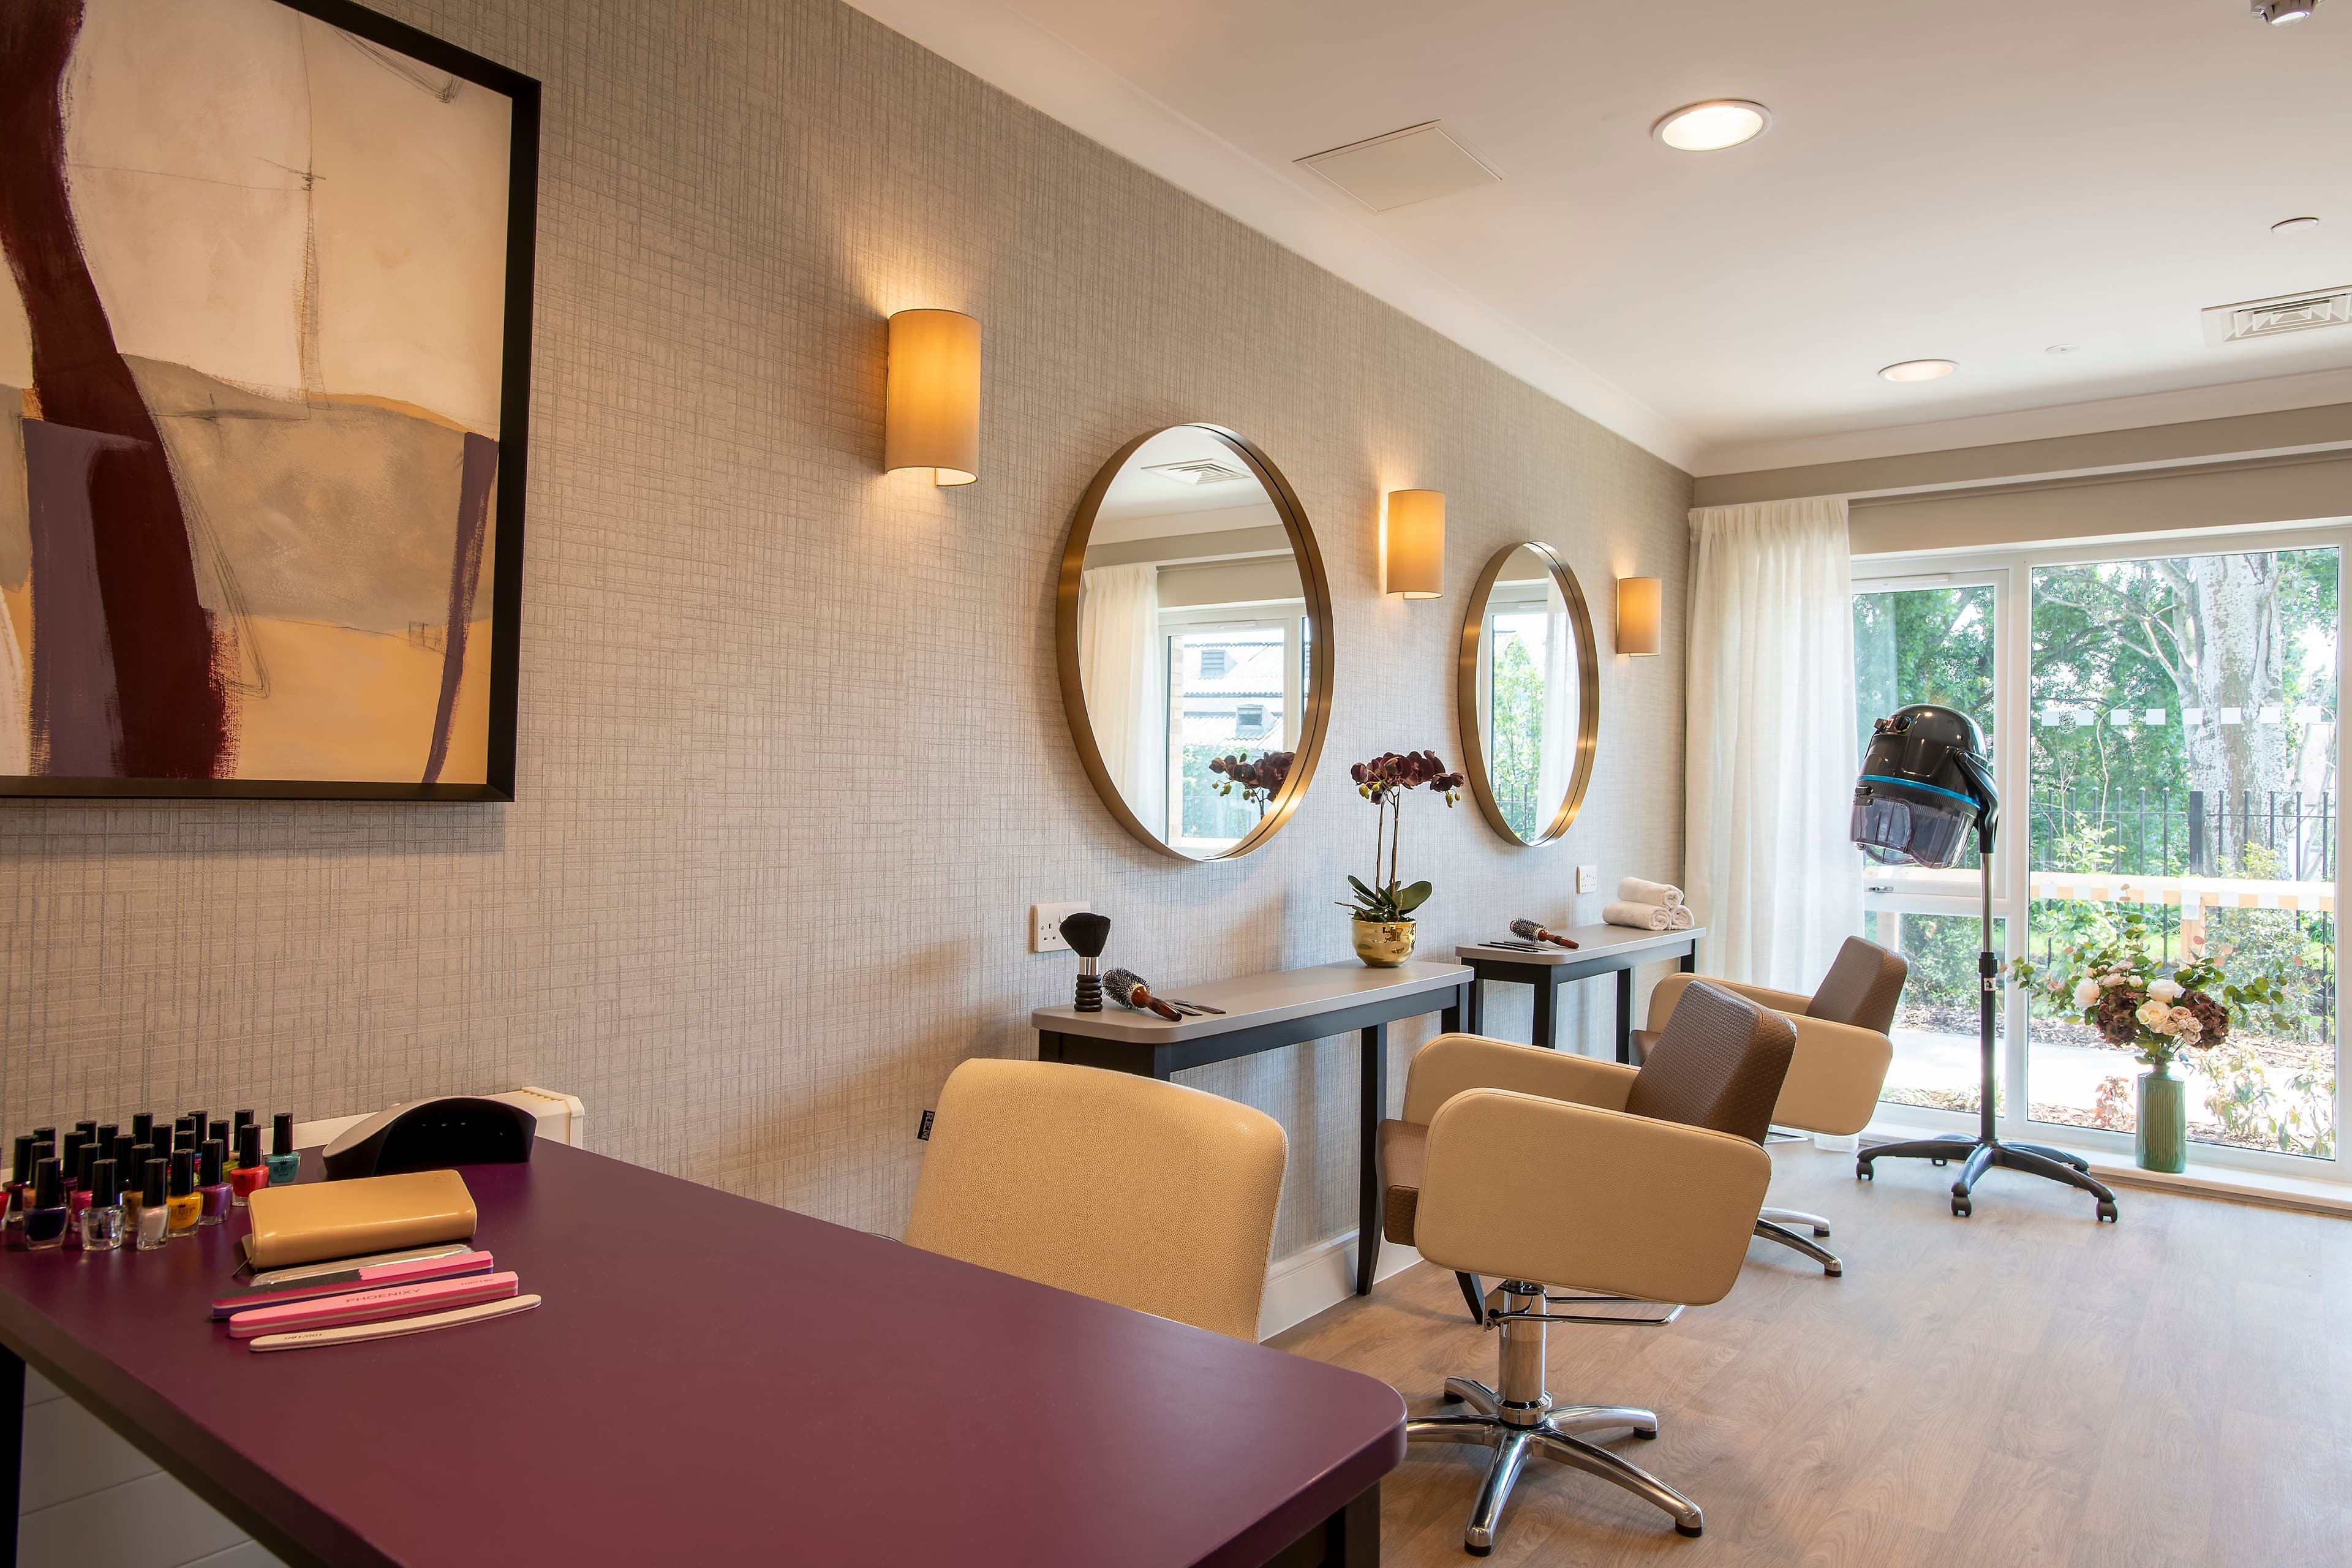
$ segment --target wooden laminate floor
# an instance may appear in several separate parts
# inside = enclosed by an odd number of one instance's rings
[[[1757,1241],[1733,1294],[1664,1328],[1557,1326],[1549,1331],[1549,1385],[1557,1403],[1649,1405],[1661,1415],[1659,1439],[1609,1438],[1611,1445],[1691,1495],[1706,1513],[1704,1538],[1680,1539],[1665,1516],[1603,1481],[1532,1461],[1506,1511],[1492,1563],[1673,1563],[1684,1568],[1756,1564],[2097,1568],[2352,1564],[2352,1221],[2124,1188],[2119,1226],[2095,1225],[2088,1197],[2013,1172],[1988,1175],[1968,1221],[1948,1215],[1949,1169],[1888,1161],[1873,1184],[1853,1180],[1853,1157],[1778,1145],[1772,1203],[1827,1215],[1848,1272],[1834,1279],[1788,1249]],[[1278,1347],[1382,1377],[1423,1414],[1449,1373],[1494,1381],[1496,1340],[1470,1322],[1452,1276],[1424,1263],[1276,1338]],[[1384,1564],[1465,1563],[1461,1533],[1487,1449],[1417,1445],[1384,1485]]]

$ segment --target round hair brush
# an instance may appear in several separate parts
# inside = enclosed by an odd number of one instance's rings
[[[1567,949],[1578,949],[1579,942],[1550,931],[1530,920],[1521,918],[1511,921],[1510,929],[1514,934],[1527,941],[1549,943]]]
[[[1058,927],[1065,941],[1080,957],[1073,1009],[1083,1014],[1102,1012],[1103,984],[1098,973],[1098,959],[1104,949],[1111,923],[1108,916],[1085,911],[1065,918]]]
[[[1180,1020],[1182,1016],[1175,1007],[1153,995],[1141,977],[1123,968],[1115,968],[1102,976],[1102,986],[1115,1001],[1129,1008],[1150,1011],[1171,1021]]]

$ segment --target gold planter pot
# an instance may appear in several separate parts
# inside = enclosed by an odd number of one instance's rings
[[[1411,958],[1415,945],[1416,923],[1412,921],[1380,922],[1350,919],[1354,952],[1366,965],[1378,968],[1398,967]]]

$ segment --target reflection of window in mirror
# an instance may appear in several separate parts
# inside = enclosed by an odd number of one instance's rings
[[[1160,611],[1167,681],[1165,817],[1155,823],[1169,842],[1195,854],[1213,854],[1237,842],[1257,824],[1265,804],[1219,792],[1223,782],[1209,766],[1220,756],[1252,761],[1270,752],[1297,750],[1298,716],[1303,712],[1307,648],[1303,601],[1187,605]]]
[[[1480,641],[1478,711],[1490,787],[1505,820],[1523,840],[1533,840],[1549,826],[1572,779],[1579,720],[1573,627],[1569,624],[1566,601],[1549,572],[1524,555],[1491,592]]]

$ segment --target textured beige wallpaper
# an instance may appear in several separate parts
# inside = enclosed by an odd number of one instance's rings
[[[1680,648],[1689,479],[1306,262],[832,0],[388,0],[383,8],[546,82],[519,798],[511,806],[0,805],[6,947],[0,993],[0,1100],[7,1127],[202,1104],[341,1113],[425,1093],[547,1084],[584,1097],[593,1148],[853,1225],[897,1231],[920,1163],[916,1119],[959,1058],[1034,1052],[1027,1011],[1067,996],[1073,961],[1024,952],[1029,903],[1085,898],[1115,919],[1111,956],[1167,984],[1347,957],[1342,876],[1368,854],[1372,816],[1344,778],[1348,761],[1393,748],[1457,752],[1451,677],[1465,587],[1490,552],[1525,537],[1561,545],[1606,626],[1616,574],[1665,577],[1668,647]],[[1140,430],[1190,418],[1233,425],[1262,444],[1303,497],[1334,578],[1338,679],[1331,747],[1297,822],[1265,850],[1231,865],[1181,867],[1130,843],[1092,794],[1068,744],[1052,658],[1055,571],[1072,506],[1100,461]],[[1433,951],[1523,914],[1573,920],[1572,865],[1672,876],[1681,866],[1681,660],[1606,660],[1599,766],[1589,805],[1564,847],[1507,847],[1469,805],[1411,803],[1404,861],[1439,884],[1423,927]],[[879,471],[885,314],[915,304],[969,310],[985,323],[982,479],[958,490]],[[1336,1040],[1187,1076],[1280,1118],[1293,1142],[1278,1255],[1352,1226],[1356,1047]],[[1382,490],[1431,486],[1450,495],[1448,597],[1408,605],[1376,595],[1373,518]],[[1610,994],[1601,981],[1567,1021],[1603,1036]],[[1496,992],[1495,1025],[1525,1031],[1525,993]]]

